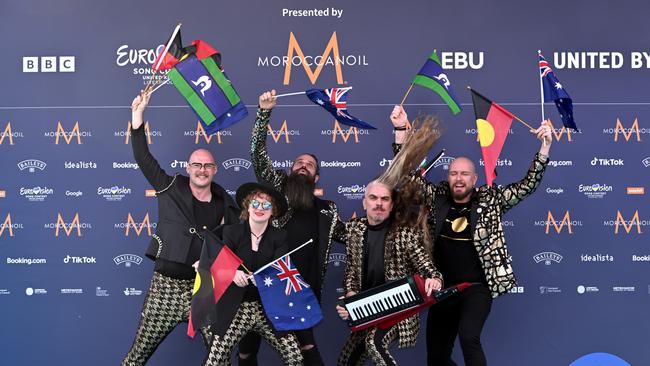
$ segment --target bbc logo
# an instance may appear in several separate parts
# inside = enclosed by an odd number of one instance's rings
[[[23,73],[31,73],[44,72],[48,73],[57,72],[75,72],[75,56],[42,56],[40,57],[23,57]]]

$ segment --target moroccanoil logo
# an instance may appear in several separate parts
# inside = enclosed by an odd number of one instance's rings
[[[641,142],[641,134],[650,134],[650,129],[644,128],[639,128],[639,123],[636,117],[630,127],[625,127],[619,118],[617,118],[615,127],[603,129],[603,134],[614,134],[614,141],[618,143],[620,133],[627,143],[631,138],[635,138],[637,142]]]
[[[290,136],[300,136],[300,130],[288,129],[288,125],[286,120],[284,120],[279,129],[273,129],[269,123],[268,128],[267,136],[271,136],[275,143],[283,139],[287,144],[290,143]]]
[[[313,55],[305,53],[294,33],[290,32],[287,51],[286,55],[282,56],[278,55],[261,57],[258,57],[258,67],[284,67],[284,72],[283,85],[290,85],[292,68],[302,66],[305,71],[308,78],[312,85],[316,84],[321,73],[326,66],[333,66],[335,72],[337,84],[342,85],[346,83],[343,77],[342,66],[351,66],[355,67],[364,66],[368,66],[365,54],[356,55],[344,54],[340,53],[338,38],[336,32],[333,32],[322,53]]]
[[[0,226],[0,237],[2,237],[6,230],[10,238],[14,236],[14,229],[23,229],[22,224],[14,223],[12,223],[11,216],[9,212]]]
[[[55,237],[59,237],[62,228],[66,236],[70,236],[74,232],[76,232],[76,236],[80,237],[82,234],[81,229],[91,229],[92,225],[89,223],[82,223],[80,220],[78,212],[76,212],[71,222],[67,222],[60,213],[58,213],[56,223],[51,223],[45,224],[45,228],[50,229],[55,229]]]
[[[333,129],[329,130],[321,130],[321,135],[332,136],[332,142],[334,145],[337,141],[337,137],[340,137],[346,144],[352,135],[354,143],[359,143],[359,135],[368,135],[370,134],[369,130],[365,129],[360,129],[356,127],[351,126],[345,130],[338,121],[335,120]]]
[[[125,229],[125,236],[129,236],[132,229],[136,236],[140,236],[143,230],[146,228],[147,234],[148,236],[152,236],[152,228],[155,229],[157,224],[151,224],[150,222],[149,213],[147,212],[141,222],[136,222],[130,212],[127,216],[127,221],[123,223],[116,223],[115,226],[116,229]]]
[[[58,145],[62,137],[64,142],[69,145],[74,141],[76,141],[76,144],[82,144],[81,137],[92,137],[92,132],[88,131],[82,131],[79,126],[78,120],[74,125],[70,131],[66,131],[63,127],[62,123],[58,120],[56,131],[50,131],[44,133],[46,137],[55,137],[55,144]]]
[[[222,130],[218,132],[208,135],[200,121],[197,121],[197,126],[196,130],[186,131],[184,132],[184,136],[191,136],[195,137],[195,144],[199,144],[201,136],[206,144],[210,144],[214,137],[217,144],[222,144],[222,136],[232,136],[232,130]]]
[[[143,127],[146,138],[148,145],[153,143],[152,137],[157,137],[162,136],[162,132],[158,130],[151,131],[148,121],[146,121]],[[114,134],[115,137],[124,137],[124,143],[129,144],[132,132],[132,124],[129,120],[126,131],[115,131]]]
[[[547,119],[547,121],[550,125],[553,137],[554,137],[556,141],[560,141],[565,134],[566,137],[566,141],[568,142],[572,142],[572,131],[563,126],[559,129],[555,127],[550,119]]]
[[[547,235],[551,233],[551,226],[557,234],[560,234],[564,229],[566,227],[568,234],[572,234],[575,227],[582,227],[582,221],[572,220],[569,211],[567,210],[560,220],[556,219],[549,209],[546,220],[539,220],[534,222],[534,226],[545,226],[545,232]]]
[[[7,140],[9,145],[14,145],[14,138],[22,138],[24,137],[23,132],[17,131],[13,131],[12,129],[11,122],[7,122],[4,129],[0,133],[0,145],[4,144],[5,139]]]
[[[615,226],[615,234],[619,234],[621,226],[627,235],[628,234],[635,229],[636,233],[640,234],[642,233],[641,226],[646,226],[650,224],[649,220],[640,220],[638,211],[637,209],[631,219],[627,219],[623,216],[621,212],[617,210],[616,220],[604,221],[605,226]]]

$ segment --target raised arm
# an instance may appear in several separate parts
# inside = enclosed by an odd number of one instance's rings
[[[259,105],[256,118],[252,132],[251,141],[251,158],[257,179],[266,181],[272,185],[280,191],[284,180],[285,176],[273,168],[272,162],[268,154],[266,141],[271,112],[276,104],[275,90],[271,90],[260,95],[259,100]]]
[[[131,141],[134,157],[140,169],[145,177],[156,191],[160,191],[169,186],[174,177],[167,175],[150,152],[147,143],[144,128],[142,128],[144,111],[149,103],[150,94],[144,93],[135,97],[132,103]]]

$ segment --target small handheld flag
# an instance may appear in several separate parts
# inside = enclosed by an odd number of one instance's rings
[[[324,108],[333,115],[338,122],[350,126],[365,129],[377,129],[368,123],[349,114],[347,108],[347,94],[352,87],[347,87],[345,88],[317,89],[308,89],[305,93],[312,102],[319,105]]]
[[[573,117],[573,109],[572,100],[565,88],[556,77],[553,71],[541,53],[538,50],[539,62],[539,68],[540,76],[543,92],[543,99],[542,103],[553,101],[555,104],[561,117],[563,124],[566,128],[570,128],[576,131],[578,130]]]

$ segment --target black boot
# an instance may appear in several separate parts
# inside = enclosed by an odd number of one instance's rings
[[[238,353],[238,365],[241,366],[258,366],[256,354],[250,354],[246,359],[242,358]]]
[[[303,356],[304,361],[303,361],[305,366],[324,366],[324,363],[322,358],[317,347],[315,345],[313,348],[306,350],[301,350],[301,352]]]

